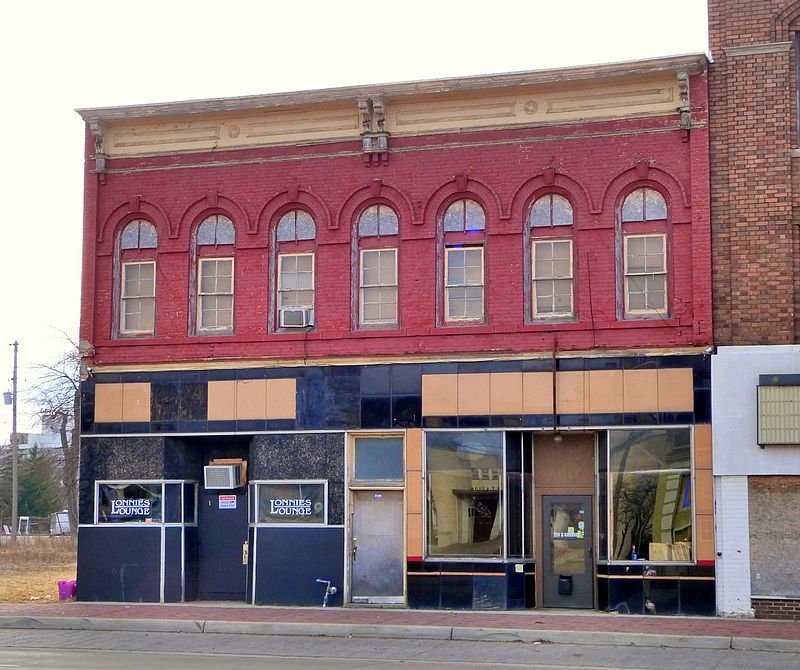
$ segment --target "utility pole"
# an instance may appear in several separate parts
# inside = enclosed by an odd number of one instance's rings
[[[12,540],[15,540],[18,533],[18,489],[19,485],[18,478],[18,448],[17,415],[18,355],[18,342],[15,340],[11,346],[13,347],[13,366],[12,389],[12,430],[11,439],[12,461]]]

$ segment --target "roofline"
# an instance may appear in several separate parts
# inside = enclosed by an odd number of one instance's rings
[[[607,78],[682,69],[693,75],[706,71],[709,61],[703,52],[662,57],[607,63],[473,76],[363,85],[246,96],[92,108],[79,108],[75,110],[86,122],[99,122],[113,120],[226,112],[307,104],[321,104],[374,96],[389,98],[395,96],[442,93],[541,84],[597,78]]]

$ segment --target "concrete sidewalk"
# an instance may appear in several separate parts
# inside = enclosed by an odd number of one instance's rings
[[[375,608],[285,608],[228,604],[143,604],[77,603],[0,605],[0,629],[112,630],[148,632],[175,632],[204,634],[229,633],[262,635],[429,639],[447,640],[544,642],[601,645],[800,652],[800,622],[686,617],[635,616],[597,613],[531,610],[506,612],[472,611],[437,611]]]

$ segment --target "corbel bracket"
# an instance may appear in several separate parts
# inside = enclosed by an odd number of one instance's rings
[[[385,112],[383,100],[376,97],[367,97],[358,101],[358,107],[361,124],[362,152],[366,165],[376,165],[388,163],[388,156],[389,134],[386,130],[385,123]]]
[[[95,162],[95,168],[94,172],[98,174],[99,180],[102,185],[105,181],[106,165],[106,155],[104,151],[104,129],[101,123],[97,121],[91,121],[89,126],[94,138],[95,150],[92,157]]]
[[[690,130],[692,125],[689,88],[689,74],[687,70],[679,70],[677,74],[677,79],[679,94],[679,106],[676,108],[680,116],[680,127],[684,130]]]

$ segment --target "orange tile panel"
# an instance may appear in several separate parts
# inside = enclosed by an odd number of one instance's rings
[[[523,375],[523,414],[552,414],[553,410],[553,398],[552,373],[548,372],[525,372]]]
[[[508,372],[506,373],[490,373],[490,413],[494,415],[513,414],[523,414],[523,372]]]
[[[658,369],[644,369],[642,370],[623,370],[623,407],[625,413],[648,412],[658,412]]]
[[[455,416],[458,412],[458,374],[434,374],[422,376],[422,410],[423,416]]]
[[[694,408],[693,372],[691,368],[677,368],[673,369],[658,369],[658,412],[692,412]]]
[[[406,452],[405,456],[406,460],[406,469],[409,471],[422,471],[422,440],[423,430],[414,428],[406,430],[406,439],[405,444]]]
[[[712,428],[710,424],[698,424],[694,426],[694,459],[695,467],[699,469],[712,469],[713,462],[712,459]]]
[[[229,420],[235,420],[236,416],[236,380],[230,380],[228,381],[212,381],[208,382],[208,421]]]
[[[714,510],[713,505],[713,477],[710,469],[695,469],[695,514],[713,514]]]
[[[423,553],[423,527],[421,514],[407,514],[406,519],[406,525],[407,539],[406,548],[407,556],[420,557]]]
[[[266,382],[266,395],[267,399],[266,408],[266,419],[296,419],[296,379],[292,378],[286,378],[284,379],[268,379]]]
[[[557,389],[557,410],[559,414],[581,414],[587,411],[585,400],[586,391],[585,386],[588,375],[582,371],[566,371],[564,372],[558,372],[556,381]]]
[[[123,383],[122,421],[127,422],[149,422],[151,418],[151,386],[149,382],[143,382],[139,383]]]
[[[95,397],[94,422],[121,422],[123,415],[123,383],[103,383],[95,385]]]
[[[407,471],[406,477],[407,512],[410,514],[421,514],[423,501],[422,479],[422,475],[421,471]]]
[[[589,392],[589,413],[623,413],[623,370],[594,370],[588,372]]]
[[[253,380],[237,380],[236,385],[236,420],[257,419],[266,419],[266,411],[267,405],[266,401],[267,391],[266,379],[257,379]]]
[[[458,415],[488,415],[490,411],[490,373],[475,373],[471,374],[458,374]]]

